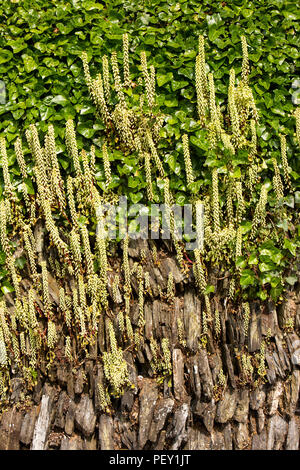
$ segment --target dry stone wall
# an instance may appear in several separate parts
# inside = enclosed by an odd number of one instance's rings
[[[0,449],[56,449],[69,450],[154,449],[159,450],[282,449],[295,450],[299,448],[300,326],[299,295],[297,291],[288,292],[280,306],[271,301],[250,303],[251,313],[248,336],[244,334],[241,307],[227,300],[223,293],[227,283],[226,275],[219,275],[217,270],[211,271],[209,282],[216,287],[212,310],[218,309],[221,329],[218,338],[209,328],[205,345],[202,340],[201,319],[202,303],[195,289],[193,280],[182,275],[173,255],[165,249],[160,255],[160,261],[155,267],[145,258],[144,269],[149,272],[152,292],[145,300],[145,335],[143,344],[138,351],[128,348],[125,353],[131,385],[119,399],[112,399],[111,409],[106,413],[101,410],[97,390],[104,373],[99,354],[105,350],[105,317],[99,329],[98,340],[91,349],[87,358],[75,364],[68,364],[58,355],[50,369],[39,370],[37,383],[31,391],[25,390],[23,381],[18,377],[12,378],[9,400],[3,408],[0,419]],[[152,334],[157,340],[168,338],[172,362],[172,376],[163,378],[155,375],[151,366],[152,354],[149,344]],[[246,351],[259,359],[261,340],[265,340],[265,376],[243,381],[241,353]],[[175,302],[167,302],[158,292],[166,289],[170,270],[175,280]],[[134,297],[131,307],[131,321],[134,326],[138,321],[138,287],[132,277]],[[133,242],[129,248],[130,264],[140,255],[140,250],[150,250],[147,243]],[[284,329],[285,317],[294,319],[294,330]],[[54,283],[50,290],[53,302],[58,302],[56,287]],[[180,339],[178,327],[182,323],[185,337]],[[220,370],[224,373],[225,383],[220,380]],[[122,344],[121,333],[117,339]]]

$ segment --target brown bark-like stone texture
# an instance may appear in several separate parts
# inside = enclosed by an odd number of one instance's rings
[[[111,318],[117,332],[117,341],[123,348],[128,374],[128,382],[118,397],[112,395],[104,406],[98,386],[106,381],[101,356],[108,336],[105,311],[100,319],[98,338],[83,358],[68,362],[56,352],[56,357],[48,368],[40,368],[31,391],[20,377],[12,377],[7,399],[2,405],[0,421],[0,449],[18,449],[109,450],[114,449],[145,450],[149,449],[162,450],[282,449],[295,450],[299,449],[299,423],[300,347],[299,330],[300,320],[299,297],[297,290],[286,292],[284,300],[276,306],[272,301],[250,303],[249,329],[245,329],[242,305],[229,300],[224,294],[226,279],[214,271],[209,280],[215,287],[215,294],[210,297],[211,315],[203,332],[203,298],[196,290],[191,274],[183,275],[175,260],[176,256],[162,250],[159,260],[154,264],[144,257],[143,269],[149,272],[151,289],[144,297],[144,336],[140,338],[139,347],[124,346],[115,308],[115,317]],[[130,319],[133,327],[139,323],[138,287],[132,275],[132,295],[130,306]],[[175,285],[172,297],[165,295],[169,272],[172,272]],[[140,243],[135,242],[129,250],[129,263],[132,268]],[[286,318],[293,318],[294,328],[286,327]],[[53,283],[53,301],[59,296]],[[163,349],[159,346],[164,339],[168,341]],[[152,342],[154,337],[158,348],[156,353]],[[149,252],[148,243],[142,250]],[[57,347],[63,347],[63,337]]]

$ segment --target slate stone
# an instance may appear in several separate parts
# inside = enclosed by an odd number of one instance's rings
[[[22,422],[22,412],[16,410],[16,407],[11,409],[3,412],[0,419],[0,450],[19,450],[20,446],[19,440]]]
[[[100,449],[103,450],[114,450],[114,441],[113,437],[114,433],[113,424],[113,418],[105,414],[100,415],[99,426],[99,437]]]
[[[35,406],[31,408],[31,410],[26,413],[22,421],[22,423],[20,433],[20,440],[23,444],[28,445],[31,443],[33,436],[35,424],[37,417],[37,407]]]
[[[139,426],[138,439],[139,449],[143,449],[148,439],[149,434],[154,411],[156,403],[158,396],[158,392],[156,383],[150,380],[145,379],[142,384],[142,388],[139,395]]]
[[[32,442],[31,449],[34,450],[44,450],[51,422],[51,414],[53,403],[53,398],[48,394],[44,394],[42,397],[39,414],[35,425]]]
[[[224,395],[219,401],[217,405],[217,407],[215,421],[219,423],[227,423],[229,420],[233,418],[236,409],[237,399],[237,395],[236,391],[228,389],[224,391]]]

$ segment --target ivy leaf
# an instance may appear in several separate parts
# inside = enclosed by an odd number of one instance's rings
[[[5,49],[1,49],[0,60],[0,64],[8,62],[13,58],[13,53],[10,51]]]
[[[201,186],[204,183],[202,182],[204,181],[200,180],[189,184],[188,187],[189,191],[193,194],[198,194],[200,190]]]
[[[268,293],[266,291],[262,290],[260,290],[257,295],[262,301],[266,300],[268,297]]]
[[[69,166],[70,162],[71,161],[60,158],[58,158],[59,161],[62,166],[62,167],[65,171]]]
[[[176,204],[180,205],[180,206],[184,205],[187,201],[187,199],[186,194],[182,193],[178,193],[176,196]]]
[[[87,225],[88,221],[87,217],[86,217],[83,215],[81,215],[78,220],[79,225],[82,226]]]
[[[35,193],[35,191],[32,180],[30,178],[26,178],[24,182],[26,187],[27,193],[30,195],[34,195]]]
[[[205,294],[214,293],[215,291],[215,286],[211,285],[208,285],[205,290],[205,292],[204,290]]]
[[[253,13],[253,9],[243,8],[241,12],[244,17],[247,18],[251,17]]]
[[[177,165],[176,158],[174,154],[170,154],[165,158],[166,164],[167,162],[170,168],[171,168],[173,172],[175,172],[176,166]]]
[[[233,179],[234,178],[238,178],[237,179],[241,178],[241,169],[240,167],[236,167],[236,168],[232,174]]]
[[[276,301],[282,292],[283,290],[283,286],[279,286],[271,288],[270,295],[271,293],[271,298],[275,301]]]
[[[139,182],[138,178],[130,176],[128,180],[128,186],[131,188],[137,188],[135,187],[139,186]]]
[[[58,104],[65,105],[69,103],[69,100],[65,97],[62,95],[57,95],[56,97],[55,95],[51,101],[51,104]]]
[[[84,136],[84,137],[88,139],[92,138],[95,133],[95,130],[93,128],[87,127],[83,124],[82,124],[77,127],[77,132]]]
[[[45,105],[46,104],[42,104],[39,109],[40,114],[42,122],[43,121],[45,121],[49,119],[49,117],[53,115],[55,111],[54,109],[50,107]]]
[[[235,264],[236,264],[236,267],[243,268],[245,268],[247,266],[247,262],[244,258],[243,256],[238,256],[238,257]]]
[[[258,260],[257,255],[254,251],[254,253],[251,253],[248,260],[248,264],[251,265],[256,265],[258,264]]]
[[[131,193],[129,194],[131,201],[135,204],[136,204],[143,198],[143,194],[140,192],[136,192],[138,193]]]
[[[13,50],[15,54],[16,54],[27,47],[26,42],[25,42],[21,39],[17,39],[19,40],[11,40],[7,41],[7,45],[11,47]],[[2,51],[1,52],[2,54]]]
[[[244,234],[250,231],[252,227],[252,223],[249,221],[245,222],[244,221],[241,225],[241,230],[242,234]]]
[[[270,262],[269,263],[265,262],[261,262],[263,263],[259,263],[259,268],[261,272],[265,272],[274,270],[275,268],[275,267],[274,263]]]
[[[172,80],[171,85],[173,91],[175,91],[181,89],[185,87],[190,83],[186,81],[180,81]]]
[[[287,219],[285,219],[281,221],[276,224],[277,227],[281,228],[286,232],[287,232],[289,228]]]
[[[169,97],[165,99],[165,102],[164,102],[167,107],[177,107],[178,105],[178,101],[176,97],[169,96]]]

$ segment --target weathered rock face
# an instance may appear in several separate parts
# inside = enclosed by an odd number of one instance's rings
[[[88,359],[73,365],[58,361],[48,370],[40,370],[35,389],[26,393],[22,380],[18,377],[12,378],[10,396],[0,416],[0,450],[17,449],[107,450],[112,449],[162,450],[231,449],[282,449],[295,450],[299,448],[299,430],[300,348],[299,329],[300,323],[299,294],[293,292],[293,301],[289,294],[279,309],[270,301],[262,307],[257,301],[250,305],[251,315],[247,338],[243,330],[243,321],[240,307],[222,302],[222,284],[216,284],[216,297],[212,305],[212,324],[218,309],[220,330],[217,335],[213,327],[209,329],[203,342],[202,315],[205,305],[188,278],[183,277],[173,257],[165,257],[153,268],[146,260],[144,268],[150,275],[151,294],[145,296],[144,310],[145,320],[144,338],[138,351],[127,347],[124,356],[127,363],[130,384],[120,398],[113,398],[110,408],[104,412],[101,407],[97,388],[104,376],[100,353],[106,350],[105,319],[101,319],[98,341],[90,349]],[[168,339],[173,372],[167,376],[156,375],[151,365],[153,358],[150,342],[153,335],[158,343],[164,338]],[[171,302],[159,294],[159,290],[166,289],[168,274],[172,271],[175,284],[175,297]],[[129,249],[130,263],[140,256],[140,251],[149,254],[148,243],[132,244]],[[132,283],[134,294],[131,305],[131,322],[136,326],[138,319],[137,287],[133,278]],[[265,374],[257,375],[260,358],[260,346],[263,339],[265,346]],[[293,316],[295,327],[294,332],[284,328],[284,319]],[[251,356],[252,377],[242,361]],[[117,292],[116,314],[120,302]],[[122,336],[119,332],[118,341],[122,345]],[[53,297],[57,296],[53,285]]]
[[[82,395],[79,403],[76,408],[75,415],[75,423],[84,436],[89,437],[94,433],[96,422],[96,416],[92,400],[86,395]]]

